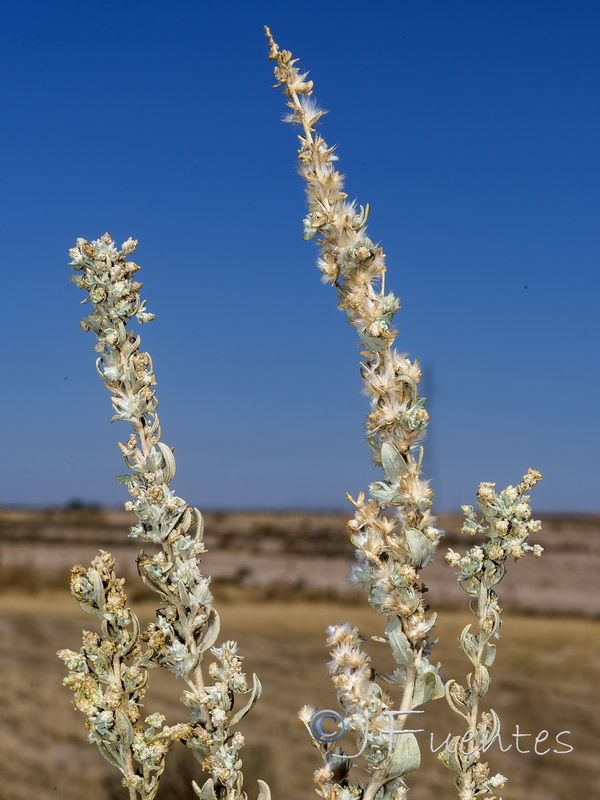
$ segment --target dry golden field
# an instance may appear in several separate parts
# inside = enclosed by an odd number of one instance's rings
[[[311,775],[319,763],[295,711],[305,703],[336,709],[335,696],[326,673],[325,626],[350,619],[367,635],[381,634],[383,623],[357,595],[338,585],[338,571],[344,579],[351,555],[343,530],[343,517],[332,516],[319,523],[317,515],[223,515],[207,515],[208,540],[214,559],[205,558],[205,570],[219,575],[214,588],[222,623],[221,637],[238,639],[248,673],[257,672],[264,686],[263,697],[244,722],[247,788],[252,800],[257,776],[269,781],[275,799],[297,800],[314,796]],[[494,746],[487,755],[492,769],[510,777],[503,800],[585,800],[600,796],[600,706],[597,687],[600,676],[600,626],[598,622],[598,521],[556,519],[538,539],[547,548],[543,560],[533,562],[528,573],[517,563],[518,582],[510,589],[488,703],[500,714],[505,754]],[[123,534],[124,514],[84,514],[4,512],[0,529],[0,799],[116,800],[126,795],[114,771],[86,741],[82,715],[71,708],[70,692],[60,686],[65,669],[54,653],[60,648],[78,649],[81,627],[93,625],[64,588],[71,562],[90,559],[100,546],[108,549]],[[452,776],[430,751],[430,733],[437,747],[449,732],[461,733],[460,724],[441,701],[434,702],[417,718],[424,765],[411,781],[411,800],[454,799]],[[437,591],[440,609],[436,657],[444,664],[443,675],[461,678],[468,669],[456,641],[469,615],[450,604],[450,581]],[[190,778],[199,779],[196,763],[182,745],[171,755],[158,800],[193,799]],[[152,672],[146,706],[147,712],[164,711],[170,724],[185,717],[177,699],[183,687],[170,676]],[[143,622],[152,618],[154,607],[135,578],[131,578],[131,600]],[[533,750],[535,737],[545,730],[549,738],[537,748],[568,749],[556,741],[557,733],[572,752],[539,754],[515,752],[518,724],[520,750]],[[384,645],[373,643],[374,662],[385,671],[389,657]],[[137,548],[135,543],[117,548],[123,565],[131,562]],[[318,559],[308,553],[310,543],[321,545]],[[429,566],[421,577],[433,584]],[[269,579],[260,577],[257,558]],[[303,559],[313,563],[312,573]]]
[[[208,551],[203,560],[203,570],[217,581],[275,596],[288,596],[291,591],[315,598],[328,598],[363,603],[361,591],[349,585],[348,576],[354,553],[345,525],[350,514],[330,514],[303,512],[206,512],[205,539]],[[69,511],[54,509],[44,511],[0,510],[0,585],[6,590],[12,587],[32,589],[64,587],[72,563],[88,564],[100,547],[114,553],[124,576],[137,578],[134,558],[141,544],[125,536],[134,516],[122,511],[82,508]],[[543,519],[543,530],[533,538],[545,547],[542,561],[530,557],[513,566],[502,583],[503,607],[524,612],[561,613],[600,617],[600,516],[554,515]],[[453,605],[462,598],[451,571],[439,555],[426,569],[422,577],[430,588],[429,602],[435,607]],[[447,533],[439,551],[443,554],[448,546],[463,550],[474,544],[459,533],[462,516],[442,513],[439,526]]]

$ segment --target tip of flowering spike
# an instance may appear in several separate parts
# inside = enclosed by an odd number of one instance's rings
[[[279,56],[279,48],[272,35],[269,27],[265,25],[264,27],[265,35],[268,41],[269,47],[269,53],[268,58],[271,60],[277,60]]]
[[[277,49],[277,46],[273,38],[270,28],[266,25],[264,27],[265,35],[272,49]]]

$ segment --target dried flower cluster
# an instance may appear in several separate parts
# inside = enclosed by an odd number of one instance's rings
[[[369,776],[367,784],[349,780],[350,758],[338,747],[314,735],[307,706],[299,713],[325,763],[314,775],[318,793],[329,800],[404,800],[407,791],[404,776],[418,767],[421,759],[415,737],[405,731],[404,713],[445,694],[451,706],[466,718],[475,743],[472,754],[462,757],[452,751],[452,743],[440,756],[455,771],[460,800],[469,800],[505,783],[502,775],[490,777],[487,764],[480,762],[478,746],[495,735],[494,713],[478,716],[478,701],[489,685],[488,667],[492,663],[495,650],[489,639],[497,633],[500,622],[496,595],[491,587],[502,578],[507,554],[519,559],[530,549],[539,557],[542,547],[527,545],[528,533],[539,530],[539,522],[528,522],[530,511],[526,492],[542,476],[531,469],[519,485],[496,496],[492,484],[481,484],[478,495],[483,520],[479,523],[469,506],[464,531],[489,535],[489,544],[473,547],[464,558],[450,551],[446,561],[459,568],[458,579],[466,593],[478,598],[479,634],[462,633],[461,646],[475,666],[475,675],[468,678],[468,691],[449,680],[444,687],[438,668],[429,661],[435,614],[429,614],[419,573],[432,558],[441,536],[430,510],[433,494],[421,474],[423,449],[420,445],[429,417],[417,388],[421,374],[417,364],[393,348],[396,333],[391,322],[400,305],[393,293],[385,293],[385,256],[365,231],[370,209],[348,201],[341,174],[335,169],[336,156],[314,127],[324,113],[312,99],[313,82],[298,70],[290,52],[279,48],[266,28],[277,85],[283,88],[290,111],[285,120],[300,125],[299,171],[306,183],[308,214],[304,220],[304,240],[319,237],[320,255],[318,262],[324,282],[335,285],[339,303],[363,344],[361,374],[372,407],[366,422],[367,440],[375,463],[383,468],[384,479],[370,484],[368,501],[361,491],[356,501],[347,495],[357,510],[348,525],[356,549],[355,580],[365,585],[372,608],[389,619],[382,641],[387,642],[399,667],[389,677],[372,669],[370,656],[361,648],[359,631],[348,623],[328,629],[328,641],[333,647],[330,671],[345,715],[343,728],[356,731]],[[375,678],[383,679],[402,693],[392,728],[394,701]]]
[[[115,576],[113,558],[104,552],[88,570],[78,566],[73,569],[71,590],[83,609],[95,615],[102,621],[102,635],[84,632],[84,643],[79,653],[60,651],[70,672],[64,683],[75,692],[75,705],[86,714],[90,741],[95,742],[104,757],[120,769],[131,798],[150,800],[155,796],[165,756],[174,741],[180,740],[193,750],[203,769],[211,775],[202,788],[192,784],[202,800],[238,800],[243,794],[240,751],[244,743],[243,735],[230,729],[251,709],[261,693],[256,675],[249,690],[234,641],[215,647],[219,631],[219,617],[212,604],[209,580],[199,569],[198,558],[203,552],[203,519],[198,509],[192,509],[169,488],[176,471],[173,451],[162,442],[154,386],[156,382],[149,353],[140,352],[140,338],[125,327],[134,315],[141,324],[152,319],[138,293],[142,285],[131,278],[140,267],[127,259],[138,243],[130,238],[118,252],[108,233],[95,242],[79,239],[70,253],[76,273],[72,279],[78,287],[87,291],[94,310],[80,324],[97,335],[98,371],[111,393],[115,420],[128,420],[134,431],[125,444],[119,444],[129,473],[119,477],[133,499],[124,506],[135,513],[138,521],[128,534],[160,549],[153,555],[140,552],[137,569],[144,583],[159,595],[161,603],[154,622],[140,635],[137,619],[127,607],[123,581]],[[145,720],[150,727],[144,730],[138,721],[150,667],[164,667],[187,684],[181,700],[190,710],[187,723],[168,728],[156,713]],[[202,669],[203,656],[208,649],[216,659],[207,669],[215,684],[206,685]],[[234,710],[237,695],[248,693],[247,703]],[[260,781],[260,800],[268,799],[268,787]]]
[[[164,726],[164,716],[155,713],[145,719],[147,727],[143,728],[139,722],[141,705],[146,691],[149,664],[140,647],[140,627],[136,617],[127,606],[123,579],[118,579],[114,572],[114,558],[102,551],[87,570],[79,565],[72,569],[71,591],[85,611],[98,617],[102,624],[102,636],[89,631],[83,632],[83,646],[78,653],[62,649],[58,654],[68,667],[70,673],[63,683],[74,692],[76,708],[87,715],[86,725],[90,742],[96,743],[102,755],[123,773],[123,785],[130,789],[130,797],[154,798],[165,766],[165,758],[175,740],[188,740],[192,732],[191,725]]]

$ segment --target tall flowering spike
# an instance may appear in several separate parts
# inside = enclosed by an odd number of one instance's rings
[[[325,282],[335,285],[340,308],[344,310],[362,345],[361,375],[372,406],[366,422],[367,440],[376,464],[383,468],[383,478],[369,485],[370,500],[361,493],[356,500],[348,497],[355,507],[354,517],[348,524],[356,551],[355,579],[365,585],[371,605],[388,619],[386,637],[399,667],[389,681],[403,692],[394,730],[401,731],[407,719],[401,714],[444,694],[437,667],[429,663],[430,635],[436,615],[429,615],[419,571],[430,561],[441,534],[430,511],[433,495],[421,473],[423,449],[419,446],[429,421],[424,398],[419,397],[418,386],[421,375],[418,364],[392,347],[396,336],[392,318],[401,305],[395,294],[385,291],[385,254],[367,235],[368,208],[348,201],[342,177],[335,167],[336,156],[314,127],[324,113],[312,99],[313,84],[298,69],[290,51],[280,50],[266,27],[277,86],[283,88],[290,112],[286,119],[300,127],[299,171],[306,183],[308,213],[303,222],[305,240],[316,238],[320,247],[319,265]],[[392,700],[373,679],[374,672],[349,640],[341,651],[337,645],[333,653],[332,672],[340,701],[347,714],[346,727],[357,731],[359,742],[365,737],[364,753],[371,779],[366,787],[350,783],[346,773],[334,767],[331,748],[315,740],[323,753],[325,766],[314,775],[323,796],[371,799],[383,787],[378,799],[405,797],[403,776],[418,765],[418,747],[412,734],[390,735]],[[387,753],[391,735],[395,746]]]
[[[481,761],[481,755],[487,751],[499,733],[501,723],[493,710],[479,713],[479,701],[488,691],[491,681],[489,671],[495,660],[496,646],[491,640],[497,638],[501,623],[501,614],[496,587],[504,576],[508,559],[520,560],[529,552],[539,559],[544,549],[538,544],[529,545],[529,535],[541,530],[541,521],[532,519],[528,492],[542,477],[537,470],[529,469],[519,484],[496,493],[493,483],[481,483],[477,492],[478,516],[472,506],[463,506],[465,521],[462,528],[463,534],[483,536],[483,543],[472,546],[463,557],[450,549],[444,559],[456,570],[459,586],[471,599],[470,607],[477,618],[477,630],[473,632],[469,623],[460,634],[459,645],[475,669],[468,675],[465,688],[452,679],[448,681],[445,688],[448,705],[467,722],[467,730],[463,737],[455,736],[437,756],[454,773],[459,799],[486,796],[504,785],[506,778],[499,774],[491,777],[487,762]]]
[[[71,279],[86,292],[93,309],[80,326],[97,334],[97,370],[112,395],[114,419],[130,422],[133,432],[124,444],[119,444],[128,472],[118,478],[133,498],[124,505],[138,517],[129,535],[159,548],[152,556],[141,551],[136,564],[142,580],[159,595],[161,603],[154,622],[140,635],[135,616],[126,607],[122,584],[112,573],[112,557],[104,575],[97,564],[89,570],[76,566],[71,591],[85,610],[95,614],[103,621],[103,637],[89,634],[80,653],[60,651],[71,672],[65,682],[75,693],[76,706],[87,714],[90,736],[105,757],[122,771],[131,799],[152,800],[156,792],[165,757],[173,741],[183,740],[210,776],[201,788],[193,782],[194,792],[205,800],[237,800],[245,797],[239,753],[244,743],[243,735],[230,729],[249,712],[260,695],[261,685],[255,675],[249,688],[234,641],[215,646],[219,631],[219,617],[211,602],[210,579],[199,570],[198,558],[204,551],[202,514],[173,493],[170,487],[176,467],[172,449],[162,442],[154,388],[156,382],[149,353],[140,352],[141,339],[126,327],[134,315],[141,324],[152,319],[138,293],[142,285],[132,278],[140,267],[126,258],[136,249],[137,241],[129,238],[118,251],[108,233],[92,243],[80,238],[70,253],[76,274]],[[143,731],[136,719],[146,680],[144,667],[162,666],[184,680],[187,687],[181,701],[191,710],[187,723],[167,728],[155,713],[145,721],[151,726]],[[202,667],[203,656],[208,650],[215,658],[207,670],[215,685],[206,685]],[[259,780],[259,800],[268,800],[269,790],[265,783]],[[108,680],[115,688],[109,699],[99,684]],[[233,712],[239,694],[248,694],[247,702]],[[115,656],[108,667],[103,653]],[[146,650],[142,655],[138,639],[146,643]]]

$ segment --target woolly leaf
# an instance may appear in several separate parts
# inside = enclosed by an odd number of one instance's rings
[[[468,624],[462,631],[459,638],[459,645],[460,647],[474,664],[478,661],[478,640],[474,635],[470,633],[471,624]]]
[[[150,574],[147,569],[147,562],[152,560],[142,551],[141,551],[137,559],[138,572],[143,582],[152,590],[158,593],[165,601],[170,602],[173,598],[166,592],[165,584],[161,584],[159,580]]]
[[[129,745],[132,743],[134,735],[134,731],[130,721],[124,713],[120,709],[116,709],[115,713],[116,725],[120,735],[121,742]]]
[[[93,650],[93,670],[97,678],[101,683],[110,684],[114,679],[112,671],[112,665],[111,661],[101,648],[98,647]]]
[[[232,726],[238,723],[252,708],[260,697],[262,690],[261,684],[256,674],[253,674],[253,686],[250,697],[247,703],[233,715],[229,721],[229,725]]]
[[[196,524],[196,532],[194,537],[196,542],[201,542],[203,538],[204,526],[204,521],[203,516],[199,509],[194,507],[193,511],[195,516]]]
[[[481,697],[488,692],[491,681],[488,670],[485,666],[480,665],[479,669],[480,679],[478,682],[473,678],[468,682],[473,693]]]
[[[413,654],[407,638],[403,632],[397,616],[388,623],[385,630],[389,644],[396,662],[401,665],[406,665],[412,663],[413,659]]]
[[[393,483],[397,482],[399,477],[407,472],[407,465],[397,449],[391,442],[384,442],[381,447],[381,458],[382,464],[386,477]]]
[[[196,782],[192,780],[192,787],[197,796],[201,798],[201,800],[217,800],[212,779],[209,778],[203,785],[201,789]]]
[[[425,535],[420,531],[414,528],[408,527],[405,532],[406,539],[413,563],[416,568],[420,568],[426,565],[432,559],[432,545]]]
[[[80,602],[79,605],[84,612],[89,614],[94,615],[100,619],[103,619],[103,613],[99,612],[97,608],[86,603]]]
[[[387,762],[387,772],[386,777],[390,779],[397,778],[405,775],[418,769],[421,762],[421,756],[418,742],[414,734],[406,732],[401,732],[395,735],[395,741],[389,758]]]
[[[262,780],[258,778],[258,786],[259,788],[257,800],[271,800],[271,795],[269,786]]]
[[[407,499],[406,495],[401,494],[397,492],[397,488],[382,481],[377,481],[369,485],[369,492],[372,498],[385,505],[401,505],[405,503]]]
[[[187,608],[191,608],[191,599],[186,587],[182,580],[178,580],[177,585],[178,593],[182,603]]]
[[[491,574],[487,575],[488,579],[489,586],[493,586],[502,580],[506,571],[506,568],[504,564],[495,565],[494,572],[490,571]]]
[[[104,611],[105,599],[104,586],[100,575],[96,569],[90,569],[92,580],[94,599],[96,605],[100,611]]]
[[[483,752],[485,753],[493,743],[500,733],[501,725],[500,720],[496,712],[490,708],[489,712],[492,718],[492,729],[486,735],[482,743]]]
[[[469,715],[470,707],[468,703],[460,701],[451,690],[454,685],[459,686],[454,679],[450,679],[446,683],[444,688],[446,699],[450,708],[469,722]]]
[[[130,611],[130,617],[132,629],[130,637],[124,641],[117,645],[117,653],[122,657],[126,655],[135,647],[138,642],[140,633],[140,627],[138,618],[134,613]]]
[[[172,450],[164,443],[159,441],[157,445],[161,452],[165,466],[166,474],[165,483],[170,483],[176,472],[176,465]]]
[[[433,612],[428,619],[423,621],[423,622],[420,626],[420,630],[423,635],[427,634],[435,625],[437,620],[437,612]]]
[[[415,681],[415,686],[413,694],[412,708],[426,703],[432,700],[440,698],[444,696],[444,684],[438,673],[433,669],[427,669],[417,674]]]
[[[202,640],[199,644],[199,653],[201,653],[213,646],[220,632],[220,619],[218,614],[213,607],[210,612],[206,623],[206,627],[202,636]]]
[[[483,663],[486,667],[491,667],[494,662],[496,654],[496,645],[488,643],[486,647]]]
[[[461,736],[455,736],[449,742],[444,750],[438,754],[438,759],[448,768],[460,774],[463,771],[457,753],[461,740]]]
[[[346,755],[338,745],[331,752],[327,754],[325,760],[328,771],[332,773],[334,782],[339,784],[346,778],[351,766],[352,766],[350,758]]]
[[[125,769],[125,759],[118,753],[113,750],[108,744],[103,741],[96,742],[99,752],[108,763],[120,770]]]
[[[388,352],[389,348],[385,341],[381,338],[370,336],[366,331],[357,329],[358,335],[360,340],[364,346],[373,352],[379,353],[382,355]]]
[[[381,460],[381,450],[382,446],[381,443],[372,438],[368,436],[366,439],[368,445],[375,460]]]

